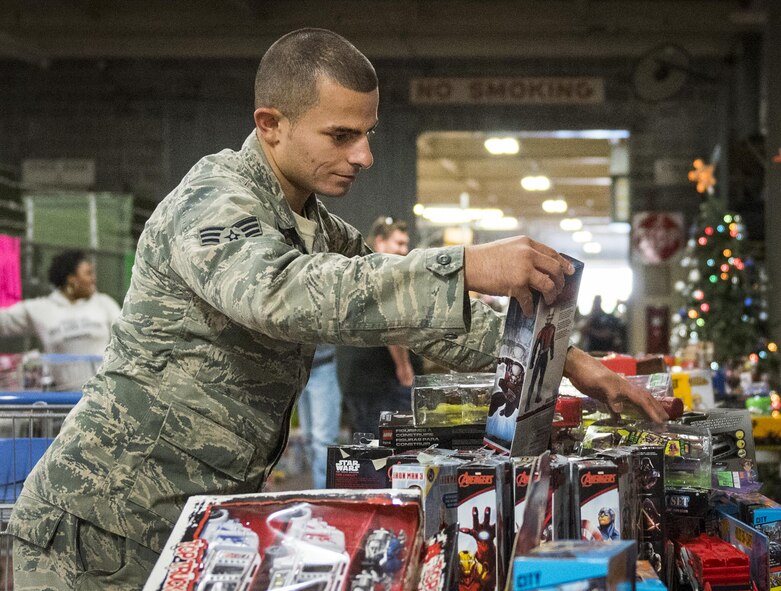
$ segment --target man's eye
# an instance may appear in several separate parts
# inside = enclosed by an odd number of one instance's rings
[[[334,133],[336,134],[331,134],[331,136],[336,143],[343,143],[347,142],[350,138],[352,134],[342,133]]]

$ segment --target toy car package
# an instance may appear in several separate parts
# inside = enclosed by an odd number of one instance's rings
[[[144,591],[228,589],[292,590],[305,588],[323,591],[408,591],[413,588],[422,541],[419,491],[409,490],[342,491],[322,492],[309,491],[284,493],[226,496],[194,496],[189,499],[145,586]]]
[[[443,427],[468,424],[485,425],[495,375],[491,373],[452,373],[450,374],[431,374],[415,376],[412,392],[412,408],[415,426]]]
[[[563,255],[575,266],[575,274],[565,277],[565,286],[552,306],[547,305],[538,292],[534,292],[534,310],[532,316],[525,316],[516,299],[511,299],[507,315],[485,431],[485,445],[513,456],[539,455],[548,448],[559,385],[561,381],[571,332],[573,328],[579,286],[584,263]]]

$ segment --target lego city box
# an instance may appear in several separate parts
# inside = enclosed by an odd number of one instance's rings
[[[546,544],[530,550],[526,555],[514,557],[512,591],[588,589],[597,589],[607,591],[627,591],[634,588],[635,582],[636,554],[636,543],[632,541],[587,541],[563,540]]]
[[[326,476],[326,489],[355,489],[390,488],[390,477],[386,468],[388,459],[394,454],[394,448],[366,445],[339,445],[328,447],[327,453]]]
[[[538,292],[534,292],[533,314],[526,317],[515,298],[510,301],[486,424],[484,441],[487,446],[513,456],[536,456],[548,449],[555,412],[555,406],[565,364],[570,334],[574,327],[578,291],[584,264],[563,254],[575,267],[574,274],[565,278],[565,285],[555,302],[548,306]]]
[[[414,588],[422,542],[420,496],[418,490],[332,490],[222,496],[192,496],[187,502],[143,590],[177,591],[188,589],[231,589],[286,590],[315,589],[321,591],[409,591]]]
[[[779,557],[779,550],[775,551],[775,567],[771,561],[769,542],[767,535],[729,515],[719,511],[718,528],[719,536],[743,553],[748,556],[749,560],[751,579],[755,582],[757,591],[781,591],[781,567],[778,563]]]

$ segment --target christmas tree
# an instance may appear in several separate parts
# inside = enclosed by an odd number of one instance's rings
[[[777,345],[767,339],[767,278],[760,261],[761,245],[748,240],[740,216],[727,211],[722,201],[705,188],[699,217],[694,226],[681,264],[687,271],[687,281],[679,281],[675,287],[682,295],[684,304],[673,317],[672,346],[678,348],[690,343],[711,342],[713,347],[713,361],[722,364],[734,364],[747,361],[764,365],[777,359]]]

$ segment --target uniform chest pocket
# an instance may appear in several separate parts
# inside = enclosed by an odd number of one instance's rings
[[[176,521],[188,497],[197,494],[226,494],[242,492],[248,470],[255,452],[255,446],[224,427],[180,404],[173,403],[168,411],[158,438],[141,466],[128,496],[128,500],[153,512],[172,524]]]

